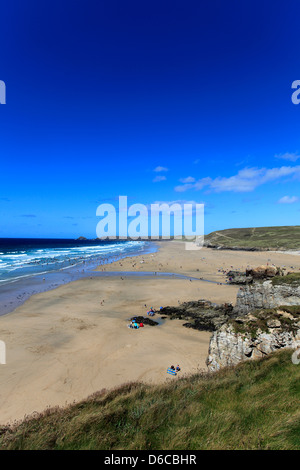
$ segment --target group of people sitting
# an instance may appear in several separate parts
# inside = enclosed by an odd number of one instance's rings
[[[129,325],[126,325],[130,328],[139,329],[137,328],[144,327],[144,325],[141,321],[139,324],[136,320],[138,318],[140,319],[141,317],[135,317],[137,318],[133,318],[133,319]],[[150,316],[154,316],[156,312],[152,306],[148,312],[147,310],[147,315]],[[164,309],[162,308],[164,307],[160,307],[160,310]],[[146,303],[144,306],[147,307]]]
[[[171,364],[170,369],[175,371],[178,372],[181,370],[178,364],[176,367],[176,369],[174,365],[172,365]]]
[[[127,326],[130,328],[139,329],[137,328],[144,327],[144,324],[142,323],[138,323],[134,321],[130,321],[132,322]]]

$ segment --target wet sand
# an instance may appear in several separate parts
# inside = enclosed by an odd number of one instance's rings
[[[217,282],[226,282],[226,277],[222,271],[234,270],[243,271],[248,267],[256,267],[260,265],[273,265],[286,268],[286,272],[291,271],[300,270],[300,259],[299,252],[289,252],[255,251],[215,250],[203,247],[201,250],[193,251],[185,250],[185,243],[180,241],[173,241],[169,242],[161,242],[157,243],[160,249],[155,253],[144,256],[126,258],[103,267],[98,267],[97,271],[128,271],[133,269],[138,272],[148,271],[155,272],[169,272],[181,274],[192,277],[201,278]]]
[[[97,269],[111,271],[119,271],[119,275],[107,276],[103,275],[79,280],[33,296],[13,312],[0,318],[0,339],[6,342],[7,356],[6,365],[0,365],[0,424],[23,418],[27,414],[43,410],[49,406],[61,405],[82,399],[96,391],[117,386],[130,381],[142,381],[148,383],[161,383],[179,378],[166,375],[166,370],[172,363],[181,365],[181,374],[189,374],[206,368],[205,361],[207,355],[210,333],[192,330],[182,327],[183,321],[167,319],[163,324],[155,327],[146,326],[137,330],[127,328],[129,316],[146,315],[147,309],[203,298],[216,302],[235,302],[238,287],[221,284],[226,281],[222,270],[244,268],[249,264],[253,266],[268,263],[300,269],[300,257],[276,253],[220,251],[205,249],[198,251],[185,251],[183,242],[161,242],[157,253],[124,259]],[[195,278],[202,277],[216,282],[156,276],[131,276],[127,271],[173,272]]]

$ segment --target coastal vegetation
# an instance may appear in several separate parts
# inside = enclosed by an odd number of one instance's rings
[[[300,417],[299,410],[300,388],[300,367],[291,361],[292,350],[282,350],[259,360],[247,361],[231,368],[225,368],[215,373],[200,373],[187,377],[178,375],[171,378],[169,383],[161,385],[145,385],[138,383],[130,383],[110,391],[101,391],[82,401],[64,408],[50,409],[14,425],[0,428],[0,449],[72,449],[137,450],[254,449],[300,449]]]
[[[276,276],[272,278],[272,285],[283,285],[296,286],[300,286],[300,274],[299,272],[296,272],[292,273],[288,273],[287,275],[283,276]]]
[[[235,228],[217,231],[212,232],[205,236],[205,246],[217,248],[221,248],[253,250],[300,250],[300,226],[276,226],[274,227]]]
[[[270,329],[280,327],[282,331],[290,331],[296,334],[299,327],[298,323],[300,319],[300,305],[295,305],[293,306],[281,306],[273,308],[258,309],[245,316],[240,317],[237,319],[229,319],[228,324],[233,326],[236,333],[250,333],[253,338],[257,337],[258,332],[270,333]]]

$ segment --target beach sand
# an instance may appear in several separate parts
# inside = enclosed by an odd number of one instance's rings
[[[53,290],[35,295],[10,314],[0,317],[0,339],[6,343],[7,356],[6,365],[0,365],[0,425],[21,419],[26,415],[42,411],[46,408],[58,405],[62,406],[82,399],[99,390],[111,388],[132,381],[142,381],[146,383],[161,383],[179,378],[167,375],[166,370],[171,364],[179,364],[182,370],[178,375],[190,374],[206,368],[205,361],[207,356],[210,333],[184,328],[180,320],[165,320],[163,324],[154,327],[146,326],[137,330],[127,328],[129,316],[144,315],[151,306],[155,308],[168,305],[176,305],[180,302],[203,298],[216,302],[235,302],[238,286],[218,285],[226,280],[220,269],[243,269],[248,265],[255,266],[268,263],[300,270],[300,257],[278,253],[223,251],[204,249],[197,251],[186,251],[184,242],[158,242],[159,249],[156,253],[129,258],[97,268],[108,271],[143,271],[179,273],[187,276],[208,279],[218,283],[175,278],[153,277],[134,277],[126,274],[112,277],[92,277],[73,282]]]

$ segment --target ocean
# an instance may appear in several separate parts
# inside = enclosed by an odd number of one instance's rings
[[[91,275],[95,267],[109,263],[128,256],[132,256],[155,251],[155,247],[153,243],[146,241],[115,241],[56,239],[34,239],[0,238],[0,315],[11,311],[33,294],[54,288],[62,284]]]
[[[0,284],[14,282],[19,279],[36,275],[45,274],[54,271],[83,266],[88,262],[106,263],[125,256],[136,254],[145,248],[145,242],[135,241],[108,241],[53,239],[0,239]]]

